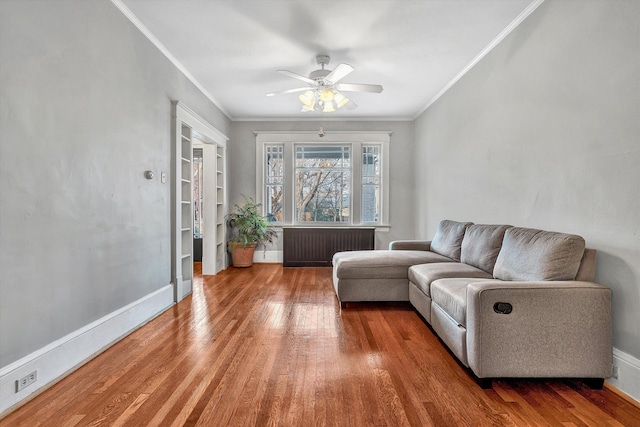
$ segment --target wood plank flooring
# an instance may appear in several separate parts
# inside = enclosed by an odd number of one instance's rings
[[[580,382],[511,380],[494,382],[493,390],[482,390],[408,304],[360,304],[341,311],[332,287],[331,268],[285,268],[276,264],[258,264],[248,269],[229,269],[216,276],[198,277],[191,295],[0,421],[1,426],[308,426],[640,426],[640,409],[609,390],[590,390]]]

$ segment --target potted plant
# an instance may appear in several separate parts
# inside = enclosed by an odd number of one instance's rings
[[[250,197],[243,196],[244,200],[242,204],[234,204],[235,212],[227,215],[227,224],[231,229],[231,236],[228,242],[228,246],[231,253],[233,267],[250,267],[253,262],[253,258],[255,249],[258,244],[272,243],[276,235],[276,231],[268,226],[268,219],[260,213],[261,204],[258,204]]]

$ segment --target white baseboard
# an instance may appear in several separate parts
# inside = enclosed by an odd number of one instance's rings
[[[283,251],[265,251],[257,249],[254,254],[253,263],[283,263]]]
[[[28,355],[17,361],[0,369],[0,414],[37,392],[56,381],[95,356],[115,342],[147,322],[172,305],[174,291],[173,286],[168,285],[69,334]],[[16,381],[21,378],[37,370],[37,381],[16,393]]]
[[[639,402],[640,402],[640,360],[631,355],[630,355],[615,348],[613,350],[613,359],[614,375],[617,368],[617,378],[613,377],[608,378],[606,381],[630,397]]]

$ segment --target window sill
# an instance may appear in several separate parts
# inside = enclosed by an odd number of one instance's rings
[[[285,224],[281,224],[276,223],[268,225],[269,227],[280,230],[286,228],[316,228],[339,229],[345,228],[358,229],[374,229],[377,231],[383,231],[385,232],[390,230],[391,226],[383,224],[359,225],[352,225],[346,224],[342,225],[332,224],[307,224],[303,225]]]

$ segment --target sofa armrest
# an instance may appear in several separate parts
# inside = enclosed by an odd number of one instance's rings
[[[418,250],[429,251],[430,249],[431,241],[421,240],[398,240],[390,242],[389,246],[389,250]]]
[[[513,282],[496,280],[472,283],[467,287],[467,352],[469,366],[479,378],[520,377],[551,377],[606,378],[610,376],[612,356],[610,307],[611,292],[608,287],[592,282],[576,281]],[[497,303],[507,303],[500,307]]]

